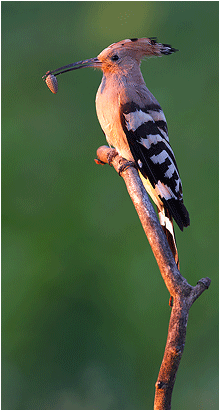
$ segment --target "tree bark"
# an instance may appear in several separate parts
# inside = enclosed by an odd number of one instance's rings
[[[164,410],[171,409],[171,398],[176,375],[183,352],[185,341],[189,309],[196,299],[209,287],[211,280],[207,277],[198,281],[195,287],[191,286],[181,274],[178,269],[166,238],[153,207],[136,168],[134,164],[124,159],[117,154],[116,150],[112,149],[107,146],[101,146],[97,151],[98,160],[94,160],[99,164],[103,164],[108,163],[114,166],[115,170],[123,177],[129,194],[133,202],[155,257],[166,286],[173,299],[173,304],[170,319],[167,340],[164,355],[155,388],[154,410]]]

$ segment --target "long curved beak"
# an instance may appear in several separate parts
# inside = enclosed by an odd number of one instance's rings
[[[52,71],[49,71],[42,77],[51,91],[55,94],[57,93],[58,89],[58,85],[56,77],[57,76],[66,72],[79,69],[86,67],[102,68],[101,67],[102,63],[101,62],[98,58],[92,58],[90,59],[81,61],[64,66],[59,68]]]
[[[59,68],[52,71],[48,71],[42,78],[44,79],[50,74],[54,74],[52,75],[57,76],[66,72],[74,70],[79,69],[86,67],[100,67],[101,65],[101,63],[99,59],[97,58],[92,58],[90,59],[81,61],[73,63],[70,64]]]

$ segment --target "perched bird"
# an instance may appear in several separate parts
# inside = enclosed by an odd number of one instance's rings
[[[58,89],[56,76],[65,72],[85,67],[100,68],[103,72],[103,77],[96,96],[96,107],[98,119],[107,139],[108,144],[114,147],[122,157],[135,163],[145,188],[157,207],[160,223],[166,235],[177,265],[179,268],[179,261],[174,232],[172,219],[174,219],[181,230],[190,224],[189,214],[183,203],[182,186],[174,154],[169,142],[167,124],[164,114],[158,102],[147,88],[140,69],[141,59],[144,57],[168,55],[178,51],[167,44],[157,43],[156,38],[139,38],[128,39],[114,43],[105,49],[95,58],[74,63],[46,73],[44,78],[52,92],[56,93]]]

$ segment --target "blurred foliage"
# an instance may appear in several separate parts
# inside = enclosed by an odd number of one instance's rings
[[[154,36],[180,50],[176,55],[143,61],[142,69],[147,85],[163,107],[168,122],[170,138],[182,176],[185,203],[190,212],[191,226],[182,233],[176,229],[182,273],[192,285],[206,275],[212,279],[211,288],[199,298],[190,311],[185,350],[175,384],[172,405],[174,409],[218,409],[218,84],[218,2],[1,2],[2,8],[2,409],[153,409],[154,387],[165,347],[170,311],[168,304],[169,297],[150,248],[123,182],[112,169],[95,165],[96,148],[106,143],[95,113],[95,94],[101,79],[101,72],[90,69],[69,73],[59,78],[59,93],[54,96],[40,79],[45,72],[75,61],[97,56],[100,51],[111,43],[127,38]]]

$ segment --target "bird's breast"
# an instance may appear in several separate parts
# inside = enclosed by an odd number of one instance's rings
[[[111,87],[107,87],[106,82],[104,85],[102,80],[96,96],[96,110],[98,119],[100,123],[101,127],[105,134],[107,141],[109,145],[115,147],[119,154],[125,158],[129,160],[133,160],[133,157],[130,151],[126,136],[123,130],[121,122],[120,111],[120,90],[113,86]]]

